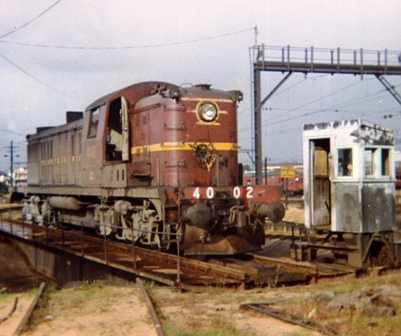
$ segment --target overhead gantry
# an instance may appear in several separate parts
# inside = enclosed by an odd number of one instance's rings
[[[261,184],[262,180],[262,119],[261,117],[263,105],[269,100],[285,81],[295,72],[307,74],[308,73],[347,74],[358,75],[362,76],[367,75],[374,75],[382,84],[391,95],[401,104],[401,96],[385,76],[395,75],[400,77],[401,73],[401,51],[377,50],[368,50],[360,49],[356,50],[335,48],[337,49],[307,48],[283,47],[259,45],[254,45],[251,49],[253,72],[254,110],[254,136],[256,184]],[[261,72],[281,72],[285,75],[274,88],[264,97],[262,96],[261,77]]]

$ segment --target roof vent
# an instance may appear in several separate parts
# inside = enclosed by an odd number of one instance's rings
[[[211,86],[210,84],[198,84],[194,86],[198,88],[199,88],[203,90],[210,90]]]

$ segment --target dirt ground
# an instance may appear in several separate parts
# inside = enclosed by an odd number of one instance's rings
[[[120,287],[96,284],[82,286],[60,290],[50,290],[47,296],[41,303],[42,307],[36,311],[32,322],[28,329],[21,335],[28,336],[54,336],[62,335],[66,336],[107,335],[157,335],[156,331],[152,324],[145,304],[140,295],[138,287]]]
[[[95,283],[61,290],[50,289],[35,312],[32,322],[22,334],[23,336],[90,335],[157,335],[155,329],[151,323],[149,314],[138,289],[135,285],[127,287],[119,287]],[[239,303],[246,302],[248,294],[260,300],[277,298],[278,294],[273,291],[264,291],[258,294],[232,290],[207,288],[196,293],[185,293],[177,292],[169,288],[156,286],[150,289],[165,331],[167,335],[197,335],[206,330],[209,335],[302,335],[319,335],[311,332],[304,333],[301,328],[275,319],[261,316],[239,309]],[[0,336],[12,335],[19,319],[29,303],[28,297],[7,323],[0,324]],[[0,298],[0,314],[9,309],[15,296],[21,294],[10,294]]]
[[[0,294],[0,336],[4,336],[13,335],[17,328],[20,320],[23,315],[28,308],[34,296],[34,292],[25,292],[27,293],[9,294],[11,295]],[[16,311],[12,313],[14,306]]]
[[[165,286],[159,286],[149,283],[146,286],[153,300],[164,331],[167,336],[207,336],[211,335],[232,336],[297,336],[320,335],[320,333],[294,325],[241,308],[240,304],[260,302],[284,302],[286,311],[301,317],[313,319],[320,323],[336,328],[341,335],[398,335],[401,328],[401,270],[396,270],[380,276],[373,275],[362,278],[349,277],[323,281],[315,285],[277,288],[260,288],[245,290],[205,287],[186,292],[181,292]],[[116,286],[99,282],[88,284],[78,284],[71,288],[57,289],[50,287],[40,302],[31,322],[22,335],[26,336],[85,335],[157,335],[142,297],[136,285]],[[0,295],[0,318],[9,312],[14,298],[19,295],[27,303],[33,295],[33,291],[24,294],[14,293]],[[391,290],[390,296],[385,299],[386,310],[377,302],[377,289],[385,286]],[[10,335],[16,322],[12,318],[6,322],[0,323],[0,336]],[[17,321],[26,304],[20,306],[13,316]],[[372,299],[372,306],[366,306],[367,298]],[[329,296],[332,301],[324,301]]]

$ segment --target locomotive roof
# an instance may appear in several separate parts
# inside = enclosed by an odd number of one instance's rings
[[[139,99],[156,93],[161,92],[168,97],[179,99],[182,96],[189,96],[212,97],[218,96],[224,98],[232,99],[233,101],[242,100],[242,93],[239,91],[227,91],[212,89],[210,85],[206,84],[201,84],[189,87],[183,87],[171,83],[155,81],[150,81],[148,82],[143,82],[131,85],[108,94],[96,100],[89,105],[86,110],[90,110],[96,107],[101,106],[114,99],[123,96],[128,100],[130,105],[135,104]]]

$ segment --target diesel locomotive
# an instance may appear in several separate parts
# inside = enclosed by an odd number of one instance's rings
[[[232,254],[256,250],[264,243],[263,223],[266,217],[278,222],[284,215],[284,207],[279,201],[281,190],[277,187],[241,185],[242,180],[237,155],[237,105],[242,99],[241,91],[227,91],[212,89],[209,84],[185,87],[163,82],[145,82],[130,86],[107,95],[91,103],[84,112],[66,112],[66,124],[54,127],[38,127],[35,134],[27,135],[28,180],[23,209],[25,219],[33,221],[40,225],[77,225],[95,230],[100,234],[163,250],[176,246],[187,255]]]

